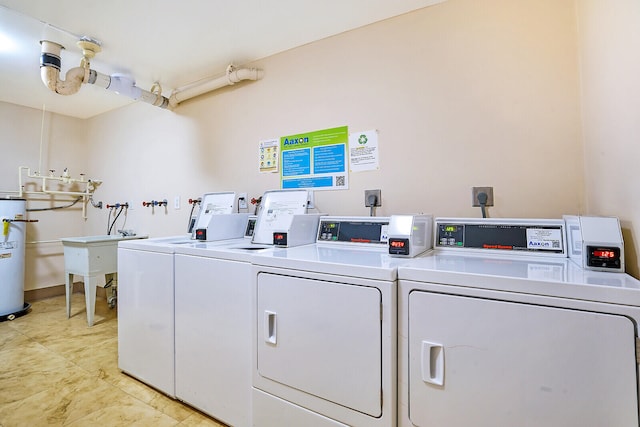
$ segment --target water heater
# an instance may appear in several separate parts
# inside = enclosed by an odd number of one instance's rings
[[[25,218],[26,199],[0,199],[0,220],[2,224],[2,234],[0,241],[0,319],[12,319],[25,308],[24,299],[25,244]]]

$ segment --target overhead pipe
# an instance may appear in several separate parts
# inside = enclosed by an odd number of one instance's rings
[[[168,108],[169,104],[169,99],[161,95],[160,85],[155,84],[152,88],[153,92],[145,90],[135,86],[135,81],[127,76],[120,74],[106,75],[91,69],[86,83],[91,84],[113,91],[118,94],[130,97],[135,100],[141,100],[145,102],[161,108]]]
[[[84,67],[76,67],[71,69],[66,73],[65,80],[60,80],[61,60],[61,50],[65,48],[59,44],[42,39],[41,43],[42,47],[41,62],[41,77],[46,86],[53,91],[59,94],[66,95],[71,95],[77,93],[89,70]]]
[[[169,107],[174,108],[180,103],[184,101],[214,90],[237,83],[244,80],[258,80],[262,78],[264,74],[263,70],[252,68],[250,69],[246,68],[236,69],[231,63],[227,68],[225,75],[217,78],[209,79],[204,79],[199,81],[174,90],[169,98]]]
[[[61,50],[65,48],[57,43],[45,40],[40,41],[42,46],[41,55],[41,77],[45,85],[57,94],[70,95],[77,93],[82,83],[93,84],[103,88],[111,90],[119,94],[127,96],[135,100],[140,100],[161,108],[169,108],[169,99],[161,95],[161,87],[155,83],[150,92],[135,86],[135,81],[123,75],[115,74],[108,76],[90,68],[90,61],[101,49],[97,41],[86,39],[78,40],[78,45],[83,51],[83,57],[80,67],[71,68],[67,73],[64,80],[60,80],[61,60]]]

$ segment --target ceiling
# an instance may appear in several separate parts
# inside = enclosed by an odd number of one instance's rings
[[[444,0],[248,0],[232,1],[210,0],[113,0],[101,3],[83,0],[0,0],[0,101],[16,104],[80,118],[88,118],[136,101],[92,85],[85,85],[74,95],[59,95],[46,88],[39,75],[40,40],[49,40],[63,45],[61,80],[69,68],[79,66],[82,55],[75,42],[83,36],[100,41],[102,49],[91,62],[91,68],[103,74],[123,73],[132,77],[140,88],[149,90],[155,81],[160,83],[164,95],[168,97],[172,90],[204,78],[222,76],[228,64],[239,66],[308,43],[439,2]]]

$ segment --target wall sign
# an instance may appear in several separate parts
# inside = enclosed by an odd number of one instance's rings
[[[331,189],[348,189],[348,173],[347,169],[348,157],[347,153],[349,136],[347,126],[315,131],[282,137],[280,138],[281,166],[281,188],[285,189],[292,188],[312,188],[316,190]]]
[[[350,172],[357,172],[380,169],[379,168],[378,135],[377,129],[367,131],[352,133],[349,140],[350,160]]]
[[[262,173],[273,173],[278,171],[279,151],[279,141],[276,137],[275,139],[263,140],[259,142],[259,171]]]

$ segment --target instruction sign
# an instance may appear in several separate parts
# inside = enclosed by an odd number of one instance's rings
[[[281,188],[286,189],[296,188],[331,189],[348,189],[348,181],[347,164],[348,126],[334,128],[287,136],[280,138],[281,166]]]
[[[262,173],[272,173],[278,171],[279,147],[279,140],[276,138],[272,139],[259,141],[259,171]]]
[[[354,172],[358,172],[370,170],[375,170],[379,169],[378,136],[377,130],[371,130],[369,131],[352,133],[349,139],[350,171]]]

